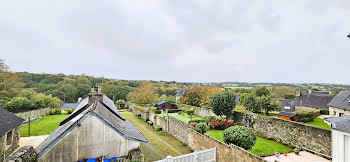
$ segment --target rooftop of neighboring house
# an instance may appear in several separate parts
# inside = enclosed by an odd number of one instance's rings
[[[282,108],[289,105],[291,101],[294,101],[296,107],[297,106],[308,107],[313,108],[324,109],[328,109],[328,105],[327,105],[334,97],[335,96],[326,91],[309,91],[309,93],[305,94],[301,94],[298,96],[293,100],[280,100]]]
[[[346,90],[345,92],[345,90],[340,92],[329,102],[328,106],[334,107],[346,110],[350,110],[350,91]]]
[[[71,108],[76,107],[80,104],[78,103],[63,103],[62,105],[61,103],[61,108]]]
[[[123,137],[130,140],[142,142],[149,142],[140,131],[132,124],[126,121],[122,117],[112,100],[105,96],[100,93],[94,93],[89,95],[86,99],[82,100],[71,115],[63,121],[60,124],[47,138],[44,142],[39,145],[36,149],[39,153],[49,147],[52,143],[59,142],[55,140],[61,138],[61,136],[65,136],[67,132],[78,125],[85,119],[87,115],[91,115],[95,116],[118,133]]]
[[[182,88],[178,90],[175,96],[177,97],[181,97],[184,93],[185,92],[185,88]]]
[[[0,108],[0,136],[2,136],[4,135],[11,130],[21,125],[24,120],[25,119],[23,119],[8,111],[2,108]]]
[[[330,123],[331,123],[331,125],[332,129],[333,129],[344,132],[349,133],[350,133],[350,116],[342,116],[340,117],[336,117],[326,118],[325,120]]]
[[[153,106],[153,107],[166,103],[166,101],[161,101],[157,103]]]

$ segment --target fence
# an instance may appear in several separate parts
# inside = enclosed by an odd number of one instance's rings
[[[32,121],[38,119],[44,114],[50,113],[51,109],[52,108],[43,108],[41,109],[34,110],[18,113],[15,114],[15,115],[24,119],[26,120],[23,122],[28,122],[29,117],[31,120]]]
[[[201,151],[195,152],[188,154],[183,155],[175,157],[168,156],[166,159],[160,160],[156,162],[216,162],[216,148],[211,148],[213,149],[209,149]]]

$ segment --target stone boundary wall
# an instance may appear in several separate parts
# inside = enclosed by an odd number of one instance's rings
[[[210,108],[204,107],[197,107],[189,105],[182,104],[177,106],[181,109],[186,108],[193,108],[194,110],[194,115],[202,117],[209,116],[216,116],[216,115]]]
[[[221,142],[207,135],[202,135],[191,129],[189,129],[188,138],[189,143],[188,145],[193,149],[196,151],[199,151],[216,147],[217,151],[217,161],[220,162],[229,162],[227,161],[234,162],[263,162],[264,160],[256,156],[241,148],[234,145],[228,145]]]
[[[189,143],[189,130],[192,130],[190,126],[181,121],[176,119],[177,118],[169,117],[168,118],[168,133],[176,138],[182,142],[188,145]]]
[[[43,115],[41,114],[46,114],[50,113],[51,109],[52,108],[44,108],[40,109],[34,110],[18,113],[15,114],[15,115],[24,119],[25,121],[23,122],[28,122],[28,121],[29,116],[31,120],[35,120],[40,118]]]
[[[332,144],[331,143],[331,131],[320,128],[315,127],[292,121],[282,119],[275,117],[271,117],[254,114],[245,114],[236,112],[234,115],[234,120],[236,124],[246,126],[252,128],[257,135],[262,137],[266,139],[270,139],[275,141],[281,143],[295,147],[305,148],[331,157]]]
[[[5,162],[36,162],[37,160],[37,154],[35,150],[32,146],[24,146],[17,151],[11,156],[6,159]]]

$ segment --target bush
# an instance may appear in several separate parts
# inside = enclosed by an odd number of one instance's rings
[[[288,95],[284,95],[283,98],[286,99],[294,99],[295,97],[295,95],[287,94]]]
[[[309,122],[313,121],[316,116],[314,111],[300,111],[302,112],[297,112],[297,116],[298,116],[301,122]]]
[[[217,120],[213,120],[210,124],[210,128],[216,130],[224,130],[230,127],[234,126],[234,122],[225,120],[226,121],[224,121],[220,119],[215,119]]]
[[[5,104],[4,108],[11,112],[15,112],[14,113],[26,111],[32,110],[34,105],[32,101],[28,100],[27,98],[21,97],[15,97],[9,101]]]
[[[256,136],[252,130],[252,129],[242,126],[233,126],[235,127],[230,127],[224,130],[223,133],[223,138],[225,143],[228,144],[233,144],[240,147],[244,148],[246,150],[250,150],[255,144],[256,140]]]
[[[216,116],[205,116],[204,119],[207,123],[211,123],[212,121],[216,119]]]
[[[205,123],[200,123],[196,125],[193,129],[198,132],[202,134],[205,134],[207,132],[208,128],[207,124]]]
[[[205,122],[207,121],[204,119],[193,119],[189,121],[189,123],[194,122],[198,123]]]
[[[221,93],[217,93],[212,96],[210,102],[210,106],[211,106],[214,113],[219,116],[224,115],[228,118],[232,113],[233,108],[235,107],[236,101],[236,95],[231,92],[225,92]]]
[[[61,109],[59,108],[53,108],[52,110],[51,108],[50,115],[57,115],[61,114]]]
[[[194,110],[193,109],[190,109],[186,110],[186,113],[191,116],[192,114],[193,116]]]
[[[72,108],[74,109],[69,109],[65,110],[67,114],[70,114],[76,109]]]
[[[329,115],[329,110],[325,109],[320,109],[320,114],[327,115]]]
[[[154,112],[158,109],[156,107],[154,107],[150,108],[150,110]]]

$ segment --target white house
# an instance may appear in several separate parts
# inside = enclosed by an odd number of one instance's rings
[[[327,118],[326,121],[330,123],[331,123],[332,131],[332,161],[335,162],[350,162],[350,116],[343,116],[341,117],[337,117]]]
[[[344,91],[342,91],[334,97],[328,105],[329,107],[329,114],[335,117],[337,117],[345,115],[350,115],[350,91],[346,90]]]

